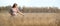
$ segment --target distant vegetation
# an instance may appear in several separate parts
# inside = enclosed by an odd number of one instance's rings
[[[23,7],[24,12],[28,13],[26,12],[31,13],[60,13],[60,9],[57,7],[39,7],[41,8],[33,7]]]
[[[19,9],[19,10],[25,13],[60,13],[60,9],[57,7],[23,7],[22,11],[20,6]],[[3,7],[4,6],[0,7],[0,12],[8,12],[9,10],[10,8],[11,10],[11,6],[7,6]]]

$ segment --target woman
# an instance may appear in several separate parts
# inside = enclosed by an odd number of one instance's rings
[[[17,7],[17,4],[15,2],[10,10],[10,14],[13,16],[16,16],[17,14],[18,13],[22,15],[24,14],[22,13],[21,13]]]

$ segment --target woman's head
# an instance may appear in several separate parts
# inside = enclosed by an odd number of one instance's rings
[[[17,4],[15,2],[12,7],[12,8],[16,8],[17,6]]]

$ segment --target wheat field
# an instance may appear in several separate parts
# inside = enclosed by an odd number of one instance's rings
[[[11,17],[9,13],[0,13],[0,26],[60,26],[60,13],[24,13],[24,16],[18,14],[17,16]]]

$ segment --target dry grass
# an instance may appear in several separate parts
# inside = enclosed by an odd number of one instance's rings
[[[0,26],[60,26],[60,19],[59,19],[60,17],[60,13],[24,13],[24,16],[18,14],[18,16],[12,17],[7,13],[0,13]]]

